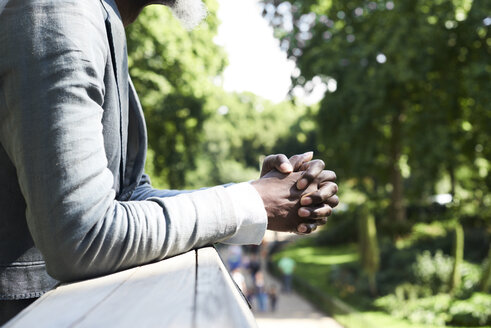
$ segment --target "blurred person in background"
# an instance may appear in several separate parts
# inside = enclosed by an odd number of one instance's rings
[[[294,260],[289,257],[283,257],[278,261],[278,266],[282,274],[283,279],[282,282],[283,282],[282,291],[286,293],[290,293],[292,290],[292,280],[293,274],[296,264]]]
[[[266,288],[265,279],[264,274],[260,271],[259,270],[256,274],[255,281],[255,298],[257,301],[258,306],[258,310],[261,312],[265,312],[267,311],[268,303],[268,294]]]
[[[257,272],[261,269],[261,263],[257,255],[258,254],[251,254],[249,259],[248,268],[251,278],[254,284],[255,284],[255,280]]]
[[[277,311],[276,310],[276,306],[278,298],[277,289],[275,284],[271,285],[268,292],[269,298],[270,311],[273,312]]]

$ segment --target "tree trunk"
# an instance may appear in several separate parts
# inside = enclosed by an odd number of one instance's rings
[[[464,249],[464,231],[462,225],[458,222],[455,228],[455,235],[453,251],[454,263],[451,277],[450,286],[450,291],[453,292],[459,287],[461,282],[460,267],[463,261]]]
[[[375,217],[365,206],[359,219],[359,247],[360,259],[363,270],[367,275],[371,296],[377,296],[376,275],[379,269],[380,261],[380,253],[378,244],[376,227],[375,222]]]
[[[392,134],[390,144],[390,176],[392,187],[393,187],[391,195],[391,216],[395,221],[400,223],[406,221],[406,215],[404,201],[403,179],[399,164],[402,151],[402,137],[401,133],[402,123],[402,114],[399,110],[392,118],[391,127]]]
[[[491,245],[490,243],[488,255],[484,262],[484,267],[481,280],[480,283],[480,289],[481,291],[486,293],[487,291],[491,289]]]

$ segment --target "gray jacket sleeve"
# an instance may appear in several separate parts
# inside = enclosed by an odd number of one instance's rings
[[[103,16],[96,0],[33,1],[29,0],[9,1],[0,17],[0,43],[3,48],[0,52],[3,63],[0,68],[0,140],[17,170],[18,179],[26,204],[26,218],[33,239],[45,258],[49,274],[61,281],[75,280],[108,273],[160,259],[233,236],[237,230],[240,220],[237,214],[233,192],[220,187],[164,198],[152,197],[145,200],[122,202],[116,201],[112,173],[107,167],[101,123],[104,94],[103,77],[108,50]],[[236,188],[253,188],[242,184]]]
[[[162,198],[175,196],[188,193],[194,192],[197,190],[168,190],[156,189],[152,187],[150,179],[147,174],[143,174],[139,184],[131,196],[131,200],[147,200],[152,197],[160,197]],[[200,190],[206,190],[204,188]],[[226,185],[223,186],[226,187]]]

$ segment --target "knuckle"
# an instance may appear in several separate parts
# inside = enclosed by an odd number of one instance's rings
[[[302,178],[304,178],[308,180],[309,181],[310,181],[314,180],[315,176],[311,170],[307,170],[302,176]]]
[[[316,204],[320,203],[324,201],[324,197],[323,194],[319,193],[320,192],[315,192],[315,193],[310,195],[309,197],[311,197],[314,204]]]
[[[300,156],[298,155],[294,155],[290,157],[290,161],[298,161]]]
[[[311,165],[317,168],[317,169],[321,168],[322,170],[325,166],[325,165],[324,161],[319,159],[316,159],[311,161]]]
[[[282,154],[277,154],[276,157],[278,161],[283,162],[288,162],[288,157],[287,159],[286,155]]]
[[[337,176],[335,172],[331,170],[326,170],[326,177],[330,180],[335,181],[337,178]]]
[[[273,161],[276,155],[269,155],[265,157],[263,163],[263,164],[266,163]]]

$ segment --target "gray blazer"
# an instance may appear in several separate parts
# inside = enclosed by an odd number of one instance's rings
[[[232,237],[257,214],[239,207],[247,205],[264,210],[261,199],[249,184],[238,184],[227,188],[217,187],[191,193],[153,189],[143,171],[146,153],[146,131],[142,110],[128,75],[125,32],[114,0],[0,0],[0,300],[37,297],[60,281],[77,280],[113,272],[159,259]],[[251,238],[237,242],[260,243],[262,225],[243,229]],[[250,196],[249,200],[240,199],[244,192]]]

